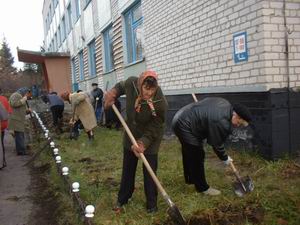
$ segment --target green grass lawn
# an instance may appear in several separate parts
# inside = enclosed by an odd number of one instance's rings
[[[282,160],[275,162],[266,161],[256,155],[233,151],[229,151],[229,155],[233,158],[236,166],[240,171],[241,175],[249,175],[254,181],[255,187],[254,191],[242,198],[236,196],[233,191],[232,183],[235,179],[233,174],[229,168],[225,168],[210,149],[207,149],[206,162],[206,174],[209,184],[223,192],[220,196],[212,197],[197,193],[193,185],[185,185],[183,177],[180,146],[176,139],[163,141],[160,149],[159,160],[158,178],[171,198],[191,224],[272,224],[300,225],[300,168],[292,160]],[[151,215],[147,214],[145,208],[145,198],[143,188],[142,165],[140,161],[137,170],[135,191],[132,199],[121,214],[116,214],[112,209],[116,201],[122,169],[122,132],[102,128],[98,128],[95,135],[95,141],[92,145],[88,144],[85,133],[76,141],[65,138],[56,141],[59,146],[63,166],[68,166],[70,170],[70,180],[80,182],[80,195],[86,202],[94,205],[96,209],[93,221],[97,224],[126,224],[131,225],[146,224],[170,224],[166,211],[168,206],[159,194],[158,202],[159,212]],[[56,172],[54,166],[52,173]]]

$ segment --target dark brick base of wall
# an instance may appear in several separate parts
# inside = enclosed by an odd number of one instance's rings
[[[275,89],[268,92],[230,93],[206,94],[196,94],[198,101],[206,97],[222,97],[233,103],[240,103],[245,105],[249,108],[253,115],[254,120],[252,126],[245,129],[235,129],[226,144],[238,149],[245,149],[251,151],[256,151],[268,159],[276,159],[284,157],[288,155],[293,157],[300,152],[300,92],[292,92],[288,93],[286,89]],[[167,126],[166,133],[171,134],[172,133],[170,125],[173,117],[177,110],[193,101],[192,95],[174,95],[172,96],[166,96],[169,104],[169,110],[167,114]]]
[[[199,101],[207,97],[223,97],[233,104],[236,103],[240,103],[245,105],[249,108],[253,115],[253,125],[250,127],[241,129],[241,128],[233,130],[233,134],[228,139],[226,145],[237,149],[241,149],[249,151],[257,152],[267,159],[278,159],[287,156],[293,157],[298,155],[300,151],[300,92],[292,92],[288,93],[286,89],[273,89],[267,92],[231,93],[203,94],[196,94]],[[176,112],[182,107],[194,101],[191,95],[173,95],[171,96],[166,96],[169,105],[169,109],[167,113],[166,126],[166,135],[170,135],[173,133],[171,129],[171,121]],[[121,98],[122,108],[124,108],[125,99]]]

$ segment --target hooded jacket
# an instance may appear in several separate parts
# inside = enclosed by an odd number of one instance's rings
[[[227,156],[225,153],[223,145],[226,139],[230,134],[232,129],[231,124],[232,115],[233,111],[231,104],[226,100],[222,98],[211,97],[195,103],[192,103],[180,109],[175,115],[172,121],[172,127],[175,133],[179,139],[189,144],[196,146],[202,145],[203,140],[207,138],[207,143],[211,145],[218,156],[222,160],[226,160]]]
[[[145,154],[157,154],[159,149],[164,130],[165,115],[167,108],[167,102],[164,96],[160,87],[157,88],[157,90],[152,99],[154,108],[155,108],[156,116],[154,116],[152,111],[146,101],[142,100],[140,102],[141,106],[140,108],[140,112],[137,112],[135,108],[136,102],[140,93],[141,88],[138,84],[141,86],[143,80],[147,77],[142,75],[140,78],[134,77],[129,77],[127,80],[117,83],[114,88],[117,90],[117,97],[126,94],[126,113],[127,117],[126,121],[128,126],[136,140],[141,140],[144,144],[146,149]],[[130,149],[132,144],[129,138],[125,132],[123,142],[125,148]]]

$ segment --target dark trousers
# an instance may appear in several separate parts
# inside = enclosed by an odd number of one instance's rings
[[[206,191],[209,187],[206,180],[205,175],[204,161],[205,157],[205,153],[202,144],[201,146],[197,146],[191,145],[183,141],[180,141],[182,146],[182,153],[183,165],[184,175],[186,183],[190,184],[194,184],[197,191],[201,192]]]
[[[138,159],[131,150],[124,149],[123,156],[123,168],[120,189],[118,195],[118,202],[122,205],[127,203],[129,198],[131,198],[134,191],[135,177],[136,170]],[[143,164],[144,187],[146,198],[146,202],[147,200],[146,207],[149,209],[157,206],[157,188],[155,184],[147,170]],[[158,154],[150,155],[145,154],[145,156],[150,165],[156,175],[158,160]]]
[[[25,143],[25,139],[24,132],[15,131],[14,134],[15,132],[15,141],[17,154],[21,154],[21,155],[26,153]]]
[[[64,106],[62,105],[54,105],[56,106],[52,106],[50,109],[52,113],[53,123],[54,126],[57,126],[58,124],[59,119],[61,121],[63,117]]]
[[[1,141],[2,149],[2,153],[0,153],[0,154],[4,154],[2,156],[2,161],[3,159],[1,167],[5,167],[6,166],[5,153],[4,142],[4,138],[5,132],[3,131],[1,131]]]
[[[3,131],[1,131],[1,143],[3,151],[4,152],[5,151],[4,144],[4,138],[5,132]]]

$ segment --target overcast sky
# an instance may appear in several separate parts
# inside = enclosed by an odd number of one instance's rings
[[[43,41],[43,31],[42,12],[43,0],[0,0],[0,41],[2,44],[3,36],[4,35],[12,51],[15,61],[15,66],[20,67],[24,66],[18,60],[16,49],[18,47],[21,49],[39,51]]]

